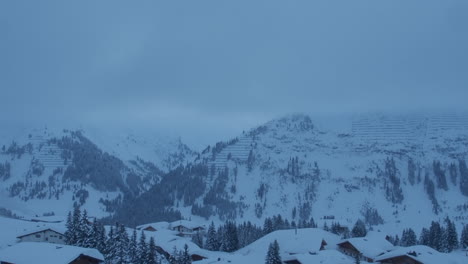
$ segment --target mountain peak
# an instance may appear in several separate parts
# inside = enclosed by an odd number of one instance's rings
[[[282,117],[278,119],[271,120],[264,125],[256,129],[261,131],[270,130],[283,130],[291,132],[309,132],[314,129],[314,125],[311,118],[307,115],[302,113],[293,113],[295,114],[290,114]]]

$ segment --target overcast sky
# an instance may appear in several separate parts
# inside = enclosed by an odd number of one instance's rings
[[[340,113],[378,111],[404,111],[448,109],[466,110],[468,106],[468,1],[437,0],[301,1],[297,0],[175,1],[43,1],[2,0],[0,5],[0,119],[6,124],[58,123],[66,125],[82,123],[106,124],[110,123],[151,127],[177,134],[188,139],[231,136],[271,118],[293,112],[322,113]]]

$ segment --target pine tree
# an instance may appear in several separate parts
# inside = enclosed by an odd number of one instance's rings
[[[179,263],[182,264],[190,264],[192,263],[190,253],[189,255],[188,246],[187,244],[184,245],[184,249],[180,254],[180,259]]]
[[[264,225],[263,230],[265,235],[270,233],[274,231],[273,228],[273,224],[272,220],[268,217],[267,217],[264,222]]]
[[[209,227],[207,235],[205,248],[208,250],[212,251],[216,251],[219,250],[219,244],[217,238],[217,236],[214,224],[212,221]]]
[[[223,251],[228,252],[232,252],[238,249],[239,243],[237,233],[237,228],[235,224],[235,223],[228,221],[225,225],[224,229],[225,231],[220,249]]]
[[[192,242],[201,248],[204,248],[203,237],[203,236],[201,232],[197,232],[193,235],[192,239]]]
[[[178,252],[176,247],[174,246],[172,254],[171,253],[168,260],[170,264],[179,264],[179,252]]]
[[[463,229],[462,230],[460,241],[460,245],[462,248],[463,249],[467,249],[468,247],[468,225],[464,225]]]
[[[442,247],[443,243],[442,244],[443,235],[443,231],[439,223],[433,221],[429,230],[429,246],[438,251],[443,251]]]
[[[106,245],[105,251],[103,252],[105,256],[106,262],[107,263],[115,263],[116,255],[117,257],[117,252],[115,240],[115,233],[114,228],[115,227],[111,226],[107,236]]]
[[[281,264],[282,262],[279,251],[279,245],[276,239],[273,243],[270,243],[267,254],[265,264]]]
[[[96,248],[97,249],[102,253],[106,251],[106,242],[107,238],[106,235],[106,231],[103,224],[102,223],[98,223],[98,236]]]
[[[406,247],[413,246],[417,244],[417,240],[415,232],[410,228],[403,230],[402,236],[400,241],[400,245],[404,247]]]
[[[129,246],[128,245],[129,257],[130,263],[138,263],[138,257],[137,252],[138,248],[137,233],[135,228],[130,239]]]
[[[87,245],[91,248],[93,248],[97,249],[98,247],[98,243],[100,239],[100,234],[99,225],[98,221],[94,221],[90,229],[88,240],[87,240],[89,244]]]
[[[91,232],[90,227],[88,221],[88,215],[86,210],[83,210],[83,214],[82,212],[80,219],[79,217],[79,222],[77,230],[78,235],[77,236],[77,242],[76,244],[81,247],[85,247],[87,248],[91,247],[90,234]]]
[[[456,249],[457,249],[459,245],[458,240],[458,235],[457,233],[455,224],[447,217],[445,220],[446,226],[444,230],[443,249],[444,252],[451,252]]]
[[[116,249],[116,256],[117,256],[116,260],[116,264],[124,264],[128,262],[128,256],[129,256],[128,252],[129,238],[125,228],[124,225],[118,224],[117,222],[115,230],[116,229],[115,235],[116,233],[115,239]]]
[[[73,245],[78,246],[82,241],[82,234],[80,225],[81,217],[81,212],[79,208],[80,207],[75,207],[73,213],[68,215],[67,220],[66,227],[67,225],[67,230],[65,234],[66,239],[66,243],[69,245]]]
[[[366,226],[365,226],[364,222],[360,219],[358,219],[353,228],[351,232],[351,236],[354,237],[365,237],[367,234]]]
[[[138,260],[137,263],[143,263],[146,261],[147,257],[148,250],[148,246],[146,242],[146,237],[144,231],[141,231],[141,233],[137,249],[137,256]]]
[[[156,248],[155,242],[153,237],[151,237],[149,243],[147,255],[147,259],[145,263],[148,264],[157,264],[156,257],[157,257]]]
[[[66,231],[64,235],[65,235],[65,241],[67,245],[74,245],[76,241],[75,227],[72,219],[72,215],[71,212],[69,212],[67,217],[66,226]]]
[[[421,231],[421,233],[419,239],[419,244],[421,245],[430,246],[431,244],[430,237],[430,233],[428,229],[427,228],[423,228]]]

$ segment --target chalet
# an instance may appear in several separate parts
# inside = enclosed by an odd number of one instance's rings
[[[164,230],[169,228],[169,223],[167,222],[155,222],[157,223],[152,223],[141,225],[136,227],[137,230],[142,230],[151,232],[155,232],[160,230]]]
[[[196,251],[190,254],[192,262],[200,261],[208,258],[208,254],[205,252],[208,252],[203,250],[200,250]]]
[[[417,256],[412,256],[411,253],[406,254],[397,256],[396,256],[385,258],[378,258],[379,260],[377,261],[383,264],[424,264],[424,263],[417,260],[416,257]]]
[[[381,255],[376,258],[376,262],[383,264],[429,264],[452,263],[466,263],[466,257],[456,254],[445,254],[437,251],[429,247],[421,245],[415,245],[417,246],[405,247],[399,247],[391,251]]]
[[[154,232],[158,231],[157,230],[156,228],[151,225],[148,225],[139,229],[140,230]]]
[[[104,262],[104,257],[98,250],[94,249],[84,248],[72,246],[60,245],[56,245],[48,243],[26,242],[22,242],[9,247],[4,248],[0,250],[0,264],[25,264],[36,263],[59,264],[98,264]]]
[[[342,241],[337,244],[339,249],[342,253],[350,256],[354,258],[359,256],[361,259],[371,263],[374,262],[376,257],[389,251],[395,248],[394,246],[382,236],[374,233],[375,234],[370,234],[366,237],[352,238]]]
[[[287,256],[283,258],[285,264],[301,264],[318,263],[322,263],[345,264],[350,264],[350,259],[346,256],[339,252],[335,250],[325,250],[312,254],[302,254],[291,256]]]
[[[65,241],[65,237],[64,232],[65,231],[54,228],[45,227],[37,229],[26,231],[22,234],[21,234],[16,238],[21,242],[45,242],[59,244],[66,244]]]
[[[205,227],[202,225],[197,224],[193,222],[185,220],[180,220],[178,221],[172,222],[170,225],[170,229],[179,233],[179,236],[186,237],[192,237],[195,233],[204,231]]]

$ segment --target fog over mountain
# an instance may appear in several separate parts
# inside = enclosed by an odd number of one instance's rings
[[[41,126],[45,124],[77,124],[112,125],[157,130],[179,135],[199,146],[209,144],[211,136],[219,140],[287,113],[300,112],[325,114],[336,113],[412,111],[450,109],[467,109],[466,98],[468,78],[468,37],[466,32],[468,4],[464,1],[360,1],[334,3],[302,1],[287,4],[282,1],[237,1],[233,2],[203,1],[166,2],[142,1],[131,3],[124,1],[81,1],[77,3],[63,3],[59,1],[1,1],[0,6],[1,28],[4,38],[0,45],[0,84],[3,99],[0,105],[0,119],[17,125],[35,123]]]

